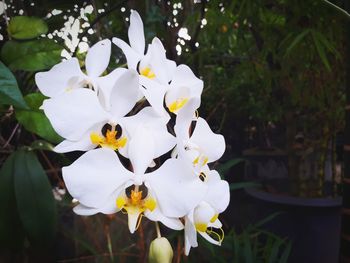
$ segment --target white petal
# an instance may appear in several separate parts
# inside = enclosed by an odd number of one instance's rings
[[[207,202],[219,213],[223,212],[227,207],[229,203],[230,199],[230,194],[229,185],[225,180],[221,180],[220,176],[219,175],[216,170],[211,170],[207,175],[208,180],[207,181],[208,187],[208,191],[206,195],[205,200]]]
[[[63,141],[54,148],[54,151],[58,153],[65,153],[75,151],[88,151],[93,149],[96,148],[96,145],[92,144],[91,141],[90,136],[83,136],[82,139],[81,139],[77,141],[73,141],[65,140]]]
[[[176,119],[176,124],[174,128],[177,138],[181,140],[188,140],[189,138],[189,129],[194,118],[196,109],[198,108],[200,104],[200,100],[196,98],[191,98],[185,105],[178,113]]]
[[[201,181],[197,177],[193,176],[192,171],[188,166],[184,165],[182,161],[178,159],[168,159],[159,169],[149,174],[145,175],[145,180],[148,181],[156,196],[161,210],[166,216],[173,217],[181,217],[188,213],[192,209],[203,199],[208,187]]]
[[[174,147],[176,142],[174,137],[167,131],[166,124],[168,121],[168,117],[159,117],[151,107],[146,107],[140,111],[140,112],[133,116],[123,118],[122,123],[125,128],[132,138],[137,131],[140,124],[149,129],[151,132],[155,145],[155,152],[153,158],[157,158],[161,155],[167,152]]]
[[[155,37],[152,42],[151,47],[151,59],[150,63],[152,69],[155,74],[157,80],[162,84],[167,84],[170,80],[170,74],[167,70],[166,64],[167,62],[166,56],[166,52],[163,45],[159,39]]]
[[[198,223],[205,224],[207,225],[214,216],[215,216],[216,212],[209,204],[205,202],[201,202],[194,210],[193,219],[195,224]]]
[[[203,81],[196,77],[192,71],[188,66],[182,64],[178,66],[175,70],[173,78],[171,84],[172,87],[188,87],[191,91],[191,96],[196,97],[200,97],[203,89]]]
[[[196,247],[198,246],[197,237],[197,232],[193,223],[193,211],[191,211],[191,213],[185,217],[185,255],[189,256],[190,248],[192,247]]]
[[[111,92],[117,81],[122,74],[125,73],[126,69],[124,68],[118,68],[114,70],[109,74],[103,77],[97,78],[96,81],[98,85],[99,95],[101,103],[105,108],[105,109],[109,110],[110,108],[110,100]]]
[[[122,164],[121,164],[117,155],[114,151],[104,148],[97,149],[87,152],[79,158],[72,164],[69,166],[62,168],[62,174],[68,190],[70,194],[82,204],[82,205],[94,208],[100,208],[106,205],[111,195],[128,180],[133,176],[132,173],[125,169]]]
[[[97,97],[95,92],[87,89],[76,89],[71,91],[63,93],[63,94],[57,97],[45,100],[42,106],[42,108],[47,116],[56,132],[64,138],[74,141],[79,139],[93,126],[108,119],[108,115],[102,108]]]
[[[81,71],[78,59],[76,58],[72,58],[62,62],[56,65],[48,71],[44,72],[40,72],[35,75],[35,81],[39,89],[45,96],[50,97],[54,97],[64,92],[69,86],[69,82],[71,78],[76,77],[81,78],[85,76]]]
[[[156,82],[150,79],[143,76],[140,76],[141,92],[143,93],[147,100],[158,114],[160,115],[158,116],[164,116],[168,115],[164,108],[163,104],[164,100],[164,97],[167,90],[167,87]]]
[[[131,139],[129,143],[128,150],[129,158],[133,167],[134,174],[140,175],[144,174],[144,173],[153,160],[154,156],[155,148],[153,137],[151,133],[148,129],[141,125],[137,129],[137,131]]]
[[[218,241],[209,236],[206,232],[198,232],[201,236],[209,242],[216,245],[220,246],[221,244],[222,243]]]
[[[131,48],[127,43],[122,40],[118,38],[114,38],[113,37],[112,42],[120,48],[121,48],[123,52],[126,57],[128,68],[131,69],[137,70],[137,65],[143,56],[143,54],[141,55]]]
[[[212,162],[218,160],[223,154],[225,150],[225,141],[223,135],[213,133],[207,122],[202,118],[198,118],[195,129],[190,139],[194,143],[199,146],[204,153],[208,158],[208,162]]]
[[[90,136],[92,132],[97,132],[101,131],[102,128],[105,123],[103,122],[95,125],[82,136],[82,138],[76,141],[65,140],[63,141],[54,148],[54,151],[60,153],[64,153],[74,151],[88,151],[93,149],[97,146],[91,142],[91,138]]]
[[[158,207],[157,207],[151,212],[147,210],[144,213],[146,217],[153,221],[159,221],[169,228],[173,229],[174,230],[182,230],[184,227],[180,220],[177,218],[172,218],[164,216]]]
[[[114,86],[111,92],[110,99],[111,106],[110,104],[111,111],[115,120],[117,120],[126,115],[135,105],[137,101],[139,92],[139,76],[136,71],[132,70],[127,70],[119,77]]]
[[[142,212],[138,209],[133,210],[135,211],[131,211],[133,212],[128,211],[128,225],[130,233],[134,234],[133,233],[135,232],[139,219],[140,221],[139,217],[141,213]]]
[[[93,208],[85,206],[81,204],[79,204],[73,208],[73,210],[76,214],[86,216],[92,215],[98,213],[109,214],[113,214],[119,211],[120,210],[116,205],[116,199],[120,193],[121,189],[123,188],[120,188],[117,190],[111,195],[103,206],[99,208]]]
[[[98,42],[89,49],[86,57],[85,64],[86,69],[88,77],[97,77],[101,75],[106,69],[109,63],[111,52],[111,43],[109,39],[108,39],[103,40]]]
[[[133,10],[131,10],[130,20],[130,24],[128,32],[128,36],[130,44],[130,45],[134,50],[143,55],[145,51],[145,39],[144,34],[143,23],[141,18],[137,11]]]

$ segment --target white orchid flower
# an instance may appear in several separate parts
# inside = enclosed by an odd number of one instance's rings
[[[81,71],[78,59],[76,58],[71,58],[56,65],[48,71],[44,72],[40,72],[35,75],[35,81],[40,91],[47,97],[53,98],[79,88],[87,88],[96,91],[102,103],[108,105],[108,96],[115,82],[118,78],[125,70],[125,69],[120,68],[113,71],[109,74],[105,76],[101,76],[105,70],[106,70],[110,60],[111,48],[111,44],[110,40],[106,39],[105,40],[99,41],[88,50],[85,62],[86,74]]]
[[[200,100],[201,95],[203,88],[203,81],[196,77],[192,71],[188,66],[182,64],[182,65],[177,66],[174,73],[165,97],[165,102],[170,112],[177,114],[177,113],[187,102],[193,98]]]
[[[219,134],[215,134],[204,119],[200,117],[196,117],[196,110],[199,106],[200,102],[198,98],[193,98],[178,112],[176,120],[176,124],[174,128],[176,135],[177,145],[173,153],[174,156],[178,156],[192,163],[194,170],[198,173],[200,173],[201,169],[208,163],[218,160],[223,154],[225,150],[225,141],[223,136]],[[195,127],[191,132],[192,121],[195,121]]]
[[[167,114],[163,106],[164,96],[168,88],[168,84],[171,80],[176,68],[176,63],[166,58],[166,51],[162,43],[158,38],[154,38],[151,44],[148,46],[147,53],[145,53],[145,41],[143,25],[141,18],[137,12],[131,9],[130,24],[128,34],[130,45],[129,45],[124,41],[118,38],[113,38],[112,42],[121,48],[127,59],[128,68],[136,70],[140,75],[140,91],[146,98],[159,115],[163,116]]]
[[[110,148],[116,150],[124,147],[127,141],[125,132],[122,126],[123,117],[134,107],[137,101],[138,93],[138,74],[134,71],[130,70],[126,70],[116,82],[109,96],[111,100],[109,105],[110,111],[106,111],[101,105],[99,100],[94,91],[87,89],[75,89],[67,93],[45,100],[41,108],[42,108],[47,116],[56,132],[65,139],[65,140],[55,147],[55,151],[60,152],[67,152],[77,150],[85,151],[90,150],[98,146]]]
[[[184,216],[202,200],[206,192],[206,185],[198,179],[193,177],[190,170],[182,164],[180,160],[172,159],[167,160],[159,169],[150,173],[144,173],[152,161],[155,149],[153,140],[149,131],[140,126],[137,133],[130,142],[128,151],[133,173],[123,166],[115,152],[105,148],[98,149],[87,152],[71,165],[63,168],[63,176],[68,190],[72,196],[81,203],[73,210],[80,215],[91,215],[99,212],[109,214],[122,210],[128,214],[128,223],[130,232],[133,233],[139,224],[143,215],[154,221],[160,221],[167,226],[173,229],[182,229],[183,225],[177,218]]]
[[[192,210],[185,217],[185,254],[188,255],[191,247],[198,247],[197,238],[197,232],[208,241],[216,245],[220,245],[224,237],[224,233],[222,229],[222,225],[218,217],[228,206],[230,198],[229,186],[227,182],[221,179],[219,174],[214,170],[207,169],[203,174],[205,184],[209,187],[206,195],[202,202]]]

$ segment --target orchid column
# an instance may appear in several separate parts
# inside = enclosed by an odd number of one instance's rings
[[[97,43],[88,50],[85,62],[85,70],[81,70],[77,59],[73,58],[62,62],[46,72],[37,73],[36,82],[42,93],[48,97],[43,103],[42,108],[58,134],[62,136],[65,140],[54,148],[57,152],[84,151],[83,155],[70,165],[62,169],[63,177],[68,191],[79,202],[73,209],[75,213],[85,216],[98,213],[111,214],[123,211],[127,214],[129,231],[134,234],[140,224],[143,216],[157,223],[157,241],[152,243],[151,258],[157,258],[157,244],[168,245],[161,236],[158,222],[174,230],[184,230],[185,255],[188,255],[191,247],[197,247],[197,233],[213,244],[220,245],[224,236],[219,216],[227,207],[230,199],[228,183],[221,179],[217,171],[210,169],[210,164],[218,160],[225,151],[225,142],[223,136],[213,132],[206,121],[200,117],[198,111],[203,85],[203,81],[196,77],[187,65],[179,65],[166,58],[166,52],[160,40],[155,38],[146,46],[142,21],[138,13],[132,10],[130,15],[129,44],[117,37],[112,40],[125,54],[128,67],[107,71],[111,52],[111,41],[106,39]]]

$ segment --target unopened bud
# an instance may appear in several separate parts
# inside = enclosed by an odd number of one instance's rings
[[[173,250],[170,243],[169,242],[165,237],[161,237],[153,240],[150,245],[149,256],[149,263],[170,263],[172,262],[173,254]]]

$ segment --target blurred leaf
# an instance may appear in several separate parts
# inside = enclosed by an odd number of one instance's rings
[[[217,169],[217,170],[221,175],[225,175],[230,169],[239,163],[245,161],[244,159],[240,158],[234,158],[236,159],[232,159],[228,161],[223,164],[220,165]]]
[[[53,151],[54,146],[50,143],[46,141],[42,140],[37,140],[33,142],[30,147],[31,148],[35,150],[42,150]]]
[[[17,210],[14,188],[14,162],[16,153],[14,153],[9,157],[7,158],[0,171],[0,200],[2,207],[0,210],[0,244],[1,248],[13,248],[20,247],[23,243],[24,236],[23,231]]]
[[[10,70],[0,61],[0,104],[3,104],[12,105],[19,108],[28,108],[24,100],[21,92],[18,86],[16,79]]]
[[[311,30],[307,29],[301,32],[301,33],[297,35],[291,43],[286,50],[286,55],[290,55],[289,54],[302,40],[310,31]]]
[[[43,112],[43,111],[38,108],[39,104],[41,107],[43,100],[46,98],[42,94],[38,93],[33,93],[25,96],[25,100],[27,104],[31,106],[31,109],[27,110],[16,110],[16,117],[19,123],[23,125],[25,129],[40,136],[45,139],[53,143],[58,143],[62,141],[62,139],[54,130],[50,122]]]
[[[238,190],[251,187],[257,187],[261,186],[261,184],[253,182],[242,182],[238,183],[234,183],[230,184],[230,191]]]
[[[44,95],[38,92],[36,93],[32,93],[28,94],[25,96],[25,100],[27,104],[30,108],[31,109],[35,110],[39,110],[44,100],[48,98],[44,96]]]
[[[24,229],[31,244],[40,248],[47,248],[51,246],[54,239],[56,228],[56,207],[50,183],[42,167],[34,153],[21,150],[16,155],[15,163],[14,186],[19,215]]]
[[[331,68],[325,51],[324,48],[323,44],[319,38],[319,35],[312,31],[312,35],[314,42],[315,45],[318,53],[323,63],[329,72],[330,70],[331,72]]]
[[[272,246],[270,254],[268,260],[269,263],[273,263],[278,262],[278,258],[281,245],[283,244],[283,240],[279,239],[280,240],[275,240]]]
[[[289,241],[285,249],[282,254],[279,262],[282,263],[287,263],[288,261],[289,256],[291,251],[292,245],[293,244]]]
[[[251,263],[255,262],[253,260],[254,257],[253,252],[251,247],[251,243],[249,238],[249,234],[246,232],[244,232],[243,235],[243,240],[244,248],[243,246],[244,258],[246,263]]]
[[[9,35],[13,38],[22,40],[27,39],[31,39],[39,36],[42,34],[46,34],[48,30],[48,27],[44,20],[41,19],[37,17],[19,16],[18,16],[11,18],[11,19],[8,26],[8,31]]]
[[[255,227],[260,227],[266,223],[272,220],[279,215],[283,213],[281,212],[277,212],[273,213],[265,218],[261,220],[255,224]]]
[[[60,45],[49,39],[40,39],[38,40],[34,40],[22,42],[14,41],[7,41],[3,46],[1,52],[1,57],[5,64],[6,64],[13,70],[37,71],[47,69],[60,62],[61,60],[61,52],[63,49]]]

